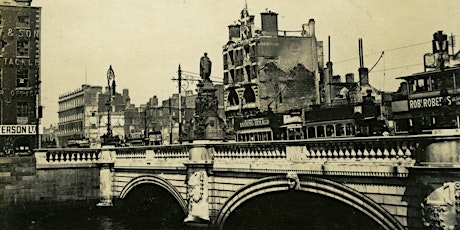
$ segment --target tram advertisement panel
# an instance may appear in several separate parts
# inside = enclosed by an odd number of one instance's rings
[[[451,105],[456,105],[459,103],[456,96],[450,96],[450,95],[445,97],[441,96],[430,97],[424,98],[410,99],[409,102],[409,108],[410,110],[417,109],[440,107],[444,105],[450,106]]]

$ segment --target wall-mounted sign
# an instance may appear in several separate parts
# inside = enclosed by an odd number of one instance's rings
[[[5,65],[16,66],[28,66],[30,67],[35,66],[39,66],[40,62],[38,59],[32,60],[28,59],[10,58],[4,58],[4,63]]]
[[[0,135],[35,135],[37,134],[35,125],[0,125]]]

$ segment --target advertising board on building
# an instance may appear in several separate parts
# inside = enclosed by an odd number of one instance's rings
[[[0,135],[35,135],[37,134],[35,125],[0,125]]]

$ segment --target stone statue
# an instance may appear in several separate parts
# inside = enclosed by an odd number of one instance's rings
[[[201,78],[205,81],[210,81],[211,70],[212,64],[211,60],[208,58],[207,53],[204,53],[204,55],[200,60],[200,74]]]

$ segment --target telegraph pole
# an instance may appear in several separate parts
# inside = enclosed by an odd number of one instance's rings
[[[179,134],[178,141],[180,145],[182,142],[181,133],[182,135],[182,111],[181,88],[181,80],[182,82],[181,73],[181,67],[179,63],[178,72],[178,93],[179,91],[178,99],[179,103],[178,107],[179,111],[179,118],[178,116],[179,123],[179,127],[178,125],[179,130],[178,131]]]
[[[182,80],[182,72],[180,64],[179,63],[178,70],[178,78],[172,78],[172,80],[177,80],[178,82],[178,108],[179,112],[178,119],[179,124],[178,129],[179,129],[178,132],[179,133],[178,140],[179,143],[182,143],[182,137],[181,139],[182,129],[182,101],[181,92],[182,84],[181,86]]]

